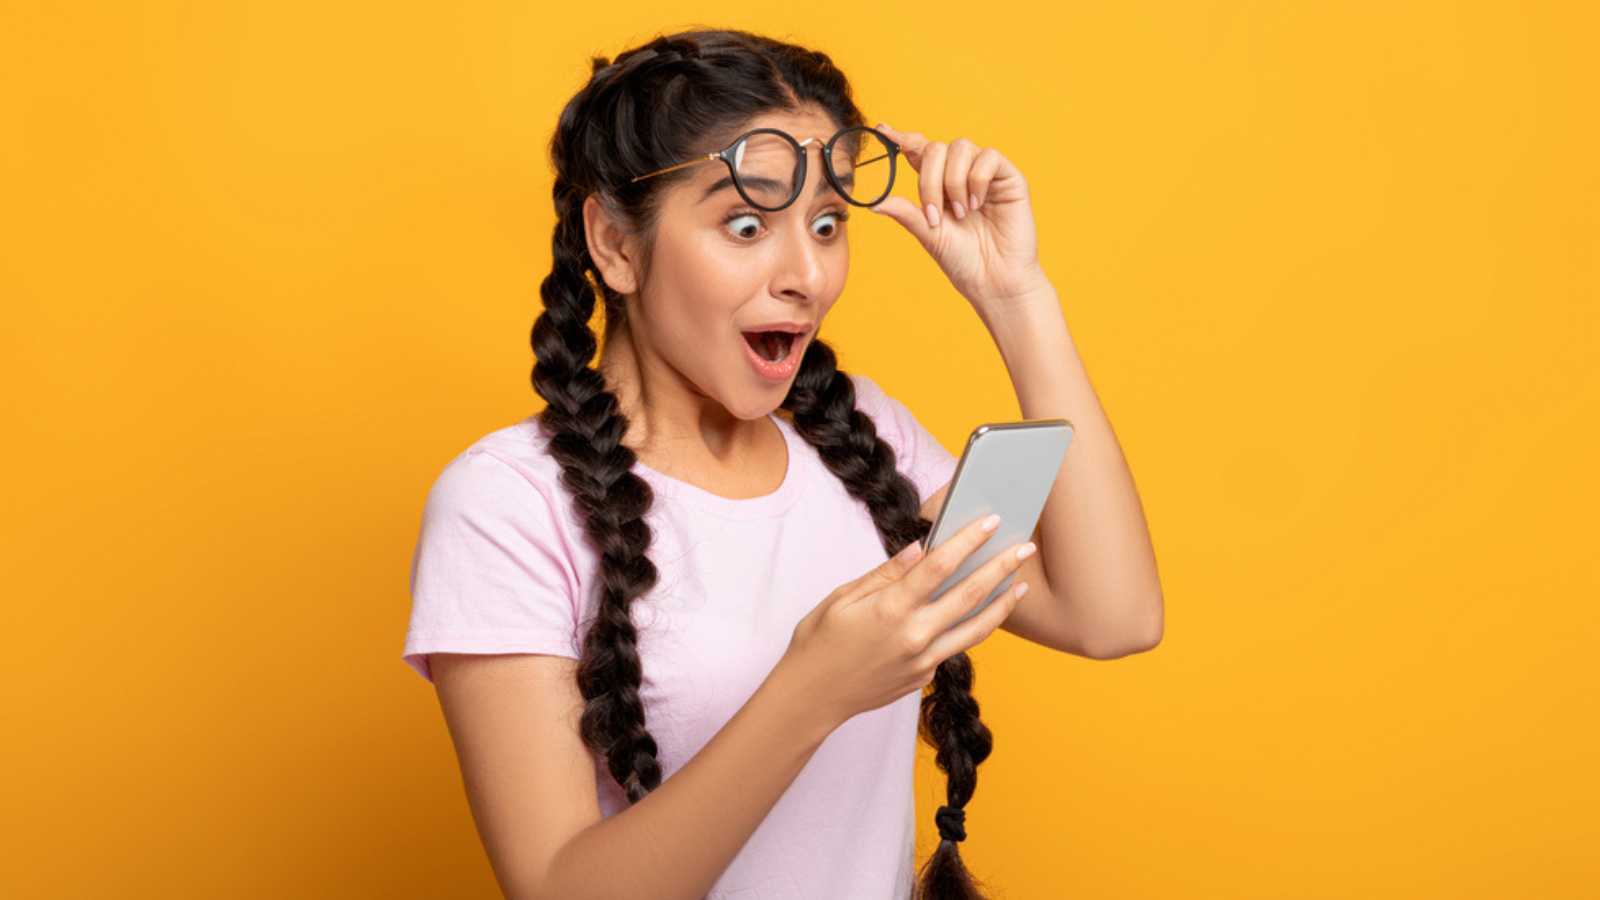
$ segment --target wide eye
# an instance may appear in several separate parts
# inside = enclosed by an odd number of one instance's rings
[[[724,222],[724,226],[732,226],[732,230],[740,237],[746,239],[752,239],[758,235],[761,224],[761,218],[753,213],[740,213],[729,218]]]
[[[828,212],[814,220],[813,225],[819,222],[823,223],[827,230],[819,235],[825,238],[830,238],[835,236],[844,222],[849,216],[838,212]],[[834,221],[825,221],[830,219]]]
[[[751,242],[759,236],[763,223],[762,217],[756,213],[748,211],[736,211],[723,220],[724,227],[730,229],[730,233],[744,242]],[[821,230],[813,231],[820,237],[830,240],[837,237],[842,225],[850,217],[846,211],[831,211],[819,215],[813,222],[814,230],[820,222]]]

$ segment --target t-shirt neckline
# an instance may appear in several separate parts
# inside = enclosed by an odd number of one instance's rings
[[[798,495],[801,438],[792,430],[792,425],[774,413],[769,413],[766,417],[776,424],[785,443],[787,462],[783,480],[775,490],[767,494],[749,498],[733,498],[725,497],[659,471],[640,461],[635,460],[635,467],[656,491],[668,494],[705,512],[727,518],[746,519],[771,517],[787,510]]]

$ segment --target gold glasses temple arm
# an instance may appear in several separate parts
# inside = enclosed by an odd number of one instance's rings
[[[692,159],[639,175],[631,179],[630,183],[638,181],[642,179],[708,160],[719,158],[720,154],[716,153],[708,153],[701,157],[697,157]]]

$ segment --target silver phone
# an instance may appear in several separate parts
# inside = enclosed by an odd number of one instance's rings
[[[1073,435],[1073,425],[1064,418],[1053,418],[982,424],[974,428],[961,455],[942,506],[923,546],[929,552],[971,523],[996,512],[1001,516],[1000,526],[931,593],[931,603],[1005,549],[1030,539],[1056,478]],[[1015,572],[1007,574],[988,596],[956,624],[977,614],[1010,587]]]

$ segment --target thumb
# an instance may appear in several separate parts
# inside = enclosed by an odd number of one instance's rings
[[[931,247],[933,243],[932,230],[928,223],[924,212],[904,197],[894,195],[869,208],[872,212],[887,216],[898,222],[909,231],[926,247]]]

